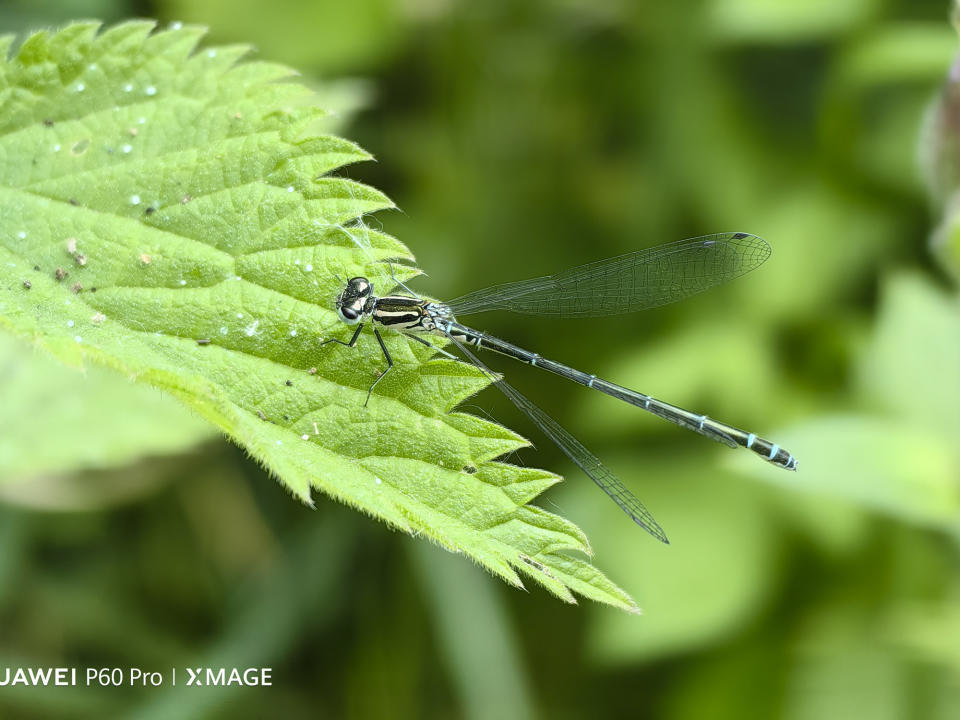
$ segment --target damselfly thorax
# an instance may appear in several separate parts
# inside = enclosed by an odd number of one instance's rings
[[[390,295],[382,297],[375,297],[372,283],[365,277],[355,277],[350,279],[336,301],[339,317],[348,324],[354,324],[369,319],[385,327],[400,331],[422,332],[444,334],[443,327],[454,320],[452,312],[445,304],[429,302],[411,295]]]

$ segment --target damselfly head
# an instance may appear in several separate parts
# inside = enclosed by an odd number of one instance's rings
[[[347,324],[355,324],[360,321],[363,316],[368,314],[372,311],[373,299],[373,286],[365,277],[354,277],[349,280],[344,289],[337,298],[336,303],[339,318]]]

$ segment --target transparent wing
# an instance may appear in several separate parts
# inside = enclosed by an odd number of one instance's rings
[[[653,536],[665,544],[670,544],[666,534],[640,500],[634,496],[600,460],[595,456],[557,422],[491,370],[460,342],[448,335],[449,339],[456,344],[469,360],[489,376],[503,393],[540,428],[543,433],[552,441],[586,474],[636,523]]]
[[[770,247],[761,237],[745,233],[720,233],[670,243],[585,265],[553,275],[494,286],[465,295],[447,303],[456,316],[497,309],[523,313],[564,317],[591,317],[632,312],[671,303],[728,281],[758,267],[770,256]]]

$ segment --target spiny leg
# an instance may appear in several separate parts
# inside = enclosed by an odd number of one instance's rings
[[[364,407],[366,407],[368,403],[374,388],[386,375],[394,366],[393,360],[388,351],[377,328],[374,326],[374,333],[383,353],[388,365],[387,369],[383,371],[375,381],[370,385]]]
[[[322,346],[332,342],[340,344],[351,348],[355,347],[359,336],[362,330],[364,323],[359,323],[349,342],[347,342],[334,338],[323,341],[320,346]],[[392,366],[392,361],[377,330],[373,330],[388,362],[388,371]],[[367,398],[364,407],[366,407],[373,389],[386,372],[385,370],[369,388]]]
[[[405,336],[418,342],[428,347],[432,350],[441,354],[448,358],[458,362],[463,362],[461,359],[441,348],[433,345],[424,339],[412,333],[404,333]]]
[[[354,333],[349,342],[345,342],[335,338],[326,340],[320,343],[321,347],[329,343],[334,342],[349,347],[355,347],[357,340],[364,325],[364,323],[359,323]]]
[[[447,351],[428,342],[422,338],[412,333],[402,333],[407,337],[416,341],[430,348],[436,352],[441,354],[447,358],[459,363],[473,367],[477,366]],[[476,408],[481,412],[485,412],[480,408]]]
[[[412,295],[416,297],[416,293],[409,288],[406,284],[397,278],[394,272],[393,265],[388,259],[384,261],[388,266],[389,272],[392,279],[396,284]]]

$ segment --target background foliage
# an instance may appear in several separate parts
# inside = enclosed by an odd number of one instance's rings
[[[633,318],[559,324],[491,313],[483,327],[621,383],[761,432],[788,447],[801,461],[795,477],[527,369],[497,364],[615,468],[669,531],[674,545],[659,548],[626,520],[491,391],[471,403],[538,440],[539,450],[519,459],[569,476],[545,501],[588,531],[599,562],[645,609],[639,618],[597,606],[564,607],[540,591],[512,591],[459,558],[399,535],[332,502],[301,508],[239,451],[215,439],[195,450],[171,429],[132,455],[130,434],[71,468],[60,414],[26,391],[46,378],[17,347],[0,348],[4,408],[26,437],[45,437],[36,467],[18,467],[0,435],[0,467],[10,488],[28,474],[71,490],[55,508],[35,507],[49,492],[21,482],[0,511],[0,665],[273,665],[278,683],[272,690],[138,692],[4,689],[0,706],[9,716],[258,717],[266,715],[368,717],[942,718],[960,714],[960,595],[957,581],[960,490],[960,331],[955,284],[957,143],[949,88],[941,112],[929,110],[958,46],[944,2],[716,0],[669,3],[578,0],[455,4],[441,0],[257,3],[81,0],[56,6],[14,2],[0,8],[2,31],[20,31],[89,14],[113,21],[137,13],[212,25],[211,42],[254,42],[268,59],[297,64],[341,110],[339,130],[378,156],[379,163],[351,167],[348,175],[383,189],[403,211],[367,219],[407,243],[428,275],[418,286],[438,298],[689,235],[737,228],[768,238],[775,253],[761,271],[711,295]],[[918,155],[931,178],[934,202],[918,168]]]

